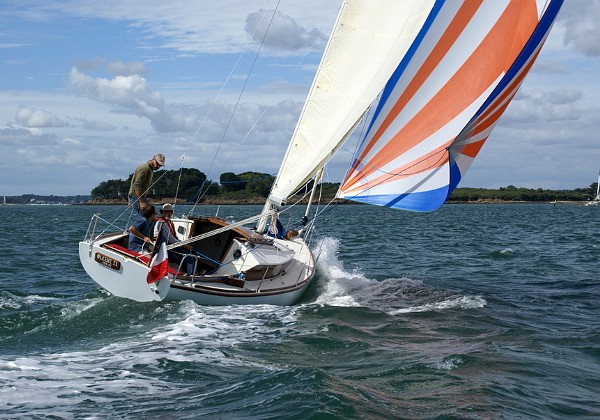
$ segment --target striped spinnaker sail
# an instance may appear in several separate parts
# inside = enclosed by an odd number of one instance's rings
[[[562,0],[462,1],[436,1],[427,19],[409,50],[395,70],[375,106],[372,118],[339,191],[337,196],[368,203],[415,211],[431,211],[440,207],[458,184],[518,89],[537,56],[562,4]]]

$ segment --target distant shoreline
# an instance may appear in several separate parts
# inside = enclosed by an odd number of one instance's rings
[[[509,200],[487,199],[479,199],[471,201],[451,200],[446,201],[445,204],[535,204],[560,204],[583,205],[588,201],[565,201],[529,201]],[[266,198],[250,198],[237,200],[231,199],[222,200],[216,199],[207,199],[197,204],[206,205],[264,205]],[[85,203],[75,204],[78,205],[127,205],[127,202],[123,200],[106,199],[104,200],[93,200]],[[158,206],[168,203],[182,205],[193,205],[194,203],[176,202],[175,199],[163,199],[161,200],[151,201],[151,205]],[[365,203],[343,200],[335,200],[334,203],[347,205],[366,205]],[[306,201],[301,204],[307,204]],[[318,204],[315,200],[314,204]]]
[[[509,193],[502,191],[457,189],[451,197],[444,204],[580,204],[584,205],[592,201],[587,193],[570,194],[566,191],[561,194],[546,193],[542,195],[537,191],[527,190]],[[26,195],[6,197],[4,205],[18,204],[25,205],[29,204],[34,205],[128,205],[127,199],[123,197],[93,199],[89,196],[40,196],[28,194]],[[266,198],[262,196],[249,194],[217,194],[203,196],[198,204],[221,205],[264,205]],[[353,204],[357,205],[365,204],[345,199],[334,199],[335,194],[329,191],[327,194],[323,194],[320,198],[321,203],[331,203],[337,205]],[[172,197],[164,198],[150,198],[151,203],[157,206],[167,203],[182,205],[191,205],[195,203]],[[309,199],[304,199],[299,204],[307,204]],[[295,202],[292,198],[289,203]]]

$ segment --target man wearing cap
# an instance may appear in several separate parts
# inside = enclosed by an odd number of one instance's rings
[[[132,178],[128,196],[130,206],[141,216],[146,208],[149,207],[149,202],[146,196],[149,189],[152,183],[153,176],[153,172],[165,165],[165,155],[158,153],[150,160],[140,165],[135,171]]]
[[[154,225],[154,236],[158,238],[160,232],[164,240],[167,245],[169,245],[181,242],[177,237],[174,224],[171,219],[173,215],[173,206],[169,203],[165,203],[160,210],[161,216],[155,220],[158,222]],[[168,256],[169,260],[180,264],[184,258],[185,260],[185,264],[183,264],[188,275],[192,275],[194,272],[194,266],[195,262],[193,257],[185,257],[189,254],[193,254],[193,247],[185,243],[185,245],[179,246],[168,251]]]

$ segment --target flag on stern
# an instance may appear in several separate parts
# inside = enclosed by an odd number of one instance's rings
[[[159,280],[167,275],[168,269],[168,255],[167,251],[166,244],[162,237],[162,229],[159,229],[158,237],[155,245],[154,250],[153,256],[150,265],[150,270],[147,276],[147,284],[153,283]]]

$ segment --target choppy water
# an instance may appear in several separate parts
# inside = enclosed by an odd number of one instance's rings
[[[142,304],[116,298],[97,288],[80,267],[76,243],[84,236],[91,213],[118,214],[124,207],[0,206],[2,264],[0,268],[0,418],[370,418],[555,418],[600,417],[600,208],[566,205],[449,205],[432,214],[414,214],[366,206],[348,205],[325,213],[318,224],[314,249],[320,253],[318,277],[297,306],[205,307],[189,302]],[[219,215],[239,219],[257,213],[259,206],[220,207]],[[214,214],[217,207],[206,207],[205,214]]]

